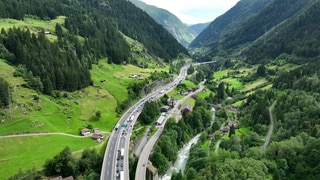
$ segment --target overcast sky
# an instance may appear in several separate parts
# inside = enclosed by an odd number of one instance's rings
[[[150,5],[152,5],[165,9],[169,11],[175,15],[183,22],[189,24],[195,24],[200,23],[209,22],[213,21],[216,17],[220,16],[236,4],[239,0],[140,0]]]

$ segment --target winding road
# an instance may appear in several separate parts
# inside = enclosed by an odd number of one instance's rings
[[[206,81],[204,81],[200,83],[200,88],[194,92],[186,96],[182,99],[178,101],[174,107],[170,111],[168,114],[166,119],[162,125],[160,126],[159,127],[157,131],[150,139],[146,144],[143,149],[140,155],[137,166],[136,170],[135,179],[140,180],[145,180],[146,178],[146,173],[147,163],[152,150],[153,150],[154,145],[155,145],[162,133],[164,129],[165,124],[168,119],[173,116],[174,113],[178,111],[177,110],[180,104],[181,104],[193,95],[198,93],[202,91],[204,88],[204,82]]]
[[[265,151],[267,147],[270,142],[271,137],[273,132],[274,126],[274,121],[272,112],[275,106],[276,102],[274,102],[269,108],[269,113],[270,121],[269,130],[265,140],[265,142],[261,148],[261,151]]]

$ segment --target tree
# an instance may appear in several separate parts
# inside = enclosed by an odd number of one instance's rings
[[[95,115],[98,120],[100,120],[101,116],[101,111],[99,110],[95,112]]]
[[[48,159],[45,163],[44,168],[44,173],[46,176],[59,175],[60,175],[64,177],[71,176],[71,175],[75,177],[78,175],[78,170],[77,163],[76,159],[72,156],[72,153],[69,147],[67,146],[57,155],[52,159]]]
[[[186,174],[186,179],[189,180],[195,180],[197,176],[197,171],[193,168],[188,168]]]
[[[228,134],[229,139],[232,135],[235,135],[235,129],[233,123],[232,126],[230,127],[229,136]]]
[[[159,147],[156,147],[156,149],[154,153],[152,154],[150,159],[153,165],[157,168],[159,173],[161,174],[165,172],[168,168],[169,167],[169,163],[165,156],[161,153],[161,151]]]
[[[262,64],[258,66],[256,74],[259,76],[263,76],[261,77],[265,76],[266,69],[264,65]]]
[[[93,172],[98,173],[100,173],[103,160],[103,157],[96,152],[95,150],[91,149],[85,149],[83,152],[81,157],[79,161],[79,170],[82,175],[89,175]]]

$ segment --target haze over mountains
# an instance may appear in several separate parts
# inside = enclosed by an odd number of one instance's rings
[[[198,25],[190,25],[190,27],[185,24],[173,14],[165,9],[159,8],[155,6],[149,5],[139,0],[130,0],[130,1],[150,15],[154,20],[160,24],[172,34],[180,43],[186,47],[190,44],[201,31],[206,27],[207,23],[203,23]]]

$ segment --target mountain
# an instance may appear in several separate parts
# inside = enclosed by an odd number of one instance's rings
[[[233,32],[229,34],[221,44],[224,49],[228,49],[236,47],[243,44],[252,42],[282,22],[290,18],[306,6],[311,0],[275,0],[263,9],[255,16],[247,21],[240,27]]]
[[[197,34],[190,28],[185,24],[182,22],[174,15],[168,11],[164,9],[159,8],[155,6],[149,5],[139,0],[129,0],[135,5],[143,10],[151,16],[154,20],[160,24],[172,34],[183,46],[187,47],[196,36]]]
[[[241,1],[234,7],[209,25],[190,45],[193,48],[199,48],[206,49],[206,56],[210,57],[218,55],[221,56],[235,56],[243,58],[246,62],[253,63],[260,63],[277,57],[283,54],[290,55],[290,61],[298,62],[319,56],[320,53],[318,48],[319,44],[316,39],[319,39],[318,30],[320,25],[319,16],[316,11],[318,7],[319,1],[305,0],[277,0],[267,1],[248,0]],[[252,6],[247,6],[251,3]]]
[[[240,0],[237,4],[224,14],[220,16],[210,23],[208,27],[202,31],[190,45],[191,48],[195,48],[201,46],[208,46],[212,44],[215,44],[219,42],[223,36],[231,32],[236,28],[240,26],[249,19],[254,16],[266,6],[272,0]]]
[[[320,1],[308,1],[309,3],[305,1],[301,0],[299,6],[303,8],[289,19],[280,24],[252,43],[240,54],[245,57],[246,57],[246,61],[252,63],[261,63],[269,59],[274,59],[281,55],[283,59],[286,55],[287,57],[285,59],[292,62],[297,63],[302,63],[308,60],[313,59],[320,57],[320,41],[319,43],[320,35],[320,17],[319,15]],[[301,2],[306,3],[304,6],[301,5]]]
[[[169,33],[160,25],[155,22],[150,16],[126,0],[52,0],[45,0],[41,1],[33,0],[27,2],[18,0],[2,0],[0,4],[3,8],[0,12],[0,18],[10,18],[9,21],[18,20],[22,22],[27,19],[40,19],[47,22],[47,27],[51,29],[39,27],[37,25],[20,28],[15,27],[1,30],[0,43],[0,58],[6,59],[10,63],[16,66],[21,66],[20,70],[22,74],[28,74],[31,88],[44,93],[49,94],[54,90],[61,90],[72,91],[84,88],[92,84],[90,77],[89,70],[99,59],[108,58],[109,63],[123,64],[124,63],[134,63],[131,54],[131,48],[125,39],[124,35],[136,40],[144,45],[148,52],[162,59],[167,62],[181,54],[188,54],[187,50]],[[60,23],[55,23],[51,26],[51,21],[61,21]],[[73,82],[72,86],[67,84]]]
[[[212,22],[208,22],[206,23],[202,23],[191,25],[188,27],[196,33],[196,37],[197,36],[207,27],[208,27],[208,25]]]

